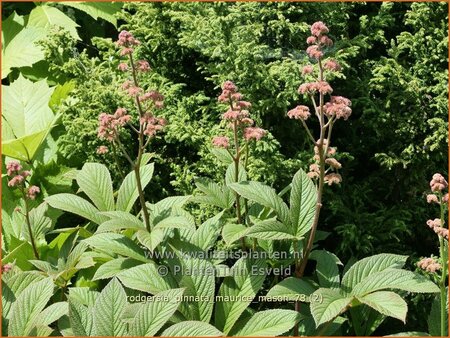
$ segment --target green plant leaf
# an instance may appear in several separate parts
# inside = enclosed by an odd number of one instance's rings
[[[123,235],[118,234],[114,233],[100,233],[83,240],[87,244],[92,247],[96,249],[104,252],[108,254],[116,254],[135,259],[142,262],[149,262],[144,256],[143,250],[129,238]]]
[[[213,312],[215,287],[214,266],[209,262],[207,260],[194,257],[187,257],[181,256],[180,261],[184,269],[188,273],[183,273],[179,285],[186,288],[185,295],[194,297],[195,301],[191,302],[188,302],[190,306],[189,314],[192,319],[198,320],[209,323]]]
[[[294,176],[292,183],[290,198],[290,215],[294,230],[295,235],[300,238],[310,231],[314,219],[317,196],[317,192],[314,184],[304,171],[300,169]]]
[[[62,28],[68,31],[74,39],[80,40],[79,36],[76,29],[79,25],[58,9],[57,8],[45,5],[41,5],[34,8],[30,13],[27,25],[27,27],[31,27],[42,28],[49,32],[52,26],[57,26]]]
[[[274,189],[270,187],[259,182],[249,181],[248,182],[244,182],[229,184],[230,188],[237,192],[241,196],[264,206],[273,209],[277,214],[279,218],[286,226],[290,226],[291,222],[290,221],[289,210],[287,206],[281,198],[277,194]]]
[[[118,2],[78,2],[73,1],[69,2],[65,2],[64,5],[72,7],[80,10],[86,13],[96,20],[99,18],[101,18],[109,22],[115,26],[117,26],[117,20],[115,16],[116,13],[120,12],[122,7],[122,3]]]
[[[75,336],[91,336],[93,332],[93,314],[91,310],[85,306],[79,303],[75,302],[69,301],[69,313],[70,325],[72,329]]]
[[[72,194],[64,193],[48,196],[45,200],[48,204],[54,208],[73,213],[93,222],[97,224],[101,224],[109,219],[107,217],[100,214],[98,210],[91,203],[80,197],[76,195]]]
[[[47,104],[55,88],[49,88],[45,80],[33,83],[20,75],[18,79],[8,86],[2,86],[2,154],[14,158],[25,161],[31,161],[42,144],[55,123],[57,118]]]
[[[161,271],[158,270],[158,266],[154,263],[148,263],[131,268],[124,271],[118,274],[117,276],[123,284],[127,287],[132,289],[150,293],[154,295],[160,292],[168,290],[176,287],[176,284],[169,275],[161,275]]]
[[[107,262],[101,265],[97,270],[92,280],[108,279],[114,277],[125,270],[136,266],[142,263],[130,258],[118,258]]]
[[[389,268],[402,268],[405,263],[407,259],[407,256],[398,255],[392,254],[388,254],[382,253],[362,259],[355,263],[350,268],[345,274],[342,279],[342,287],[344,291],[348,293],[354,287],[364,279],[368,276],[374,273],[382,271]]]
[[[153,253],[157,246],[163,241],[166,234],[171,229],[158,228],[157,229],[153,229],[150,234],[147,230],[139,230],[137,233],[137,238],[140,243],[147,248]]]
[[[342,265],[342,263],[337,256],[325,250],[316,250],[310,253],[310,258],[317,261],[316,270],[316,274],[318,278],[320,286],[326,288],[339,288],[340,283],[340,279],[338,265]]]
[[[266,268],[265,260],[247,258],[243,257],[236,262],[232,269],[235,273],[230,276],[225,278],[219,290],[219,297],[216,301],[215,314],[215,321],[216,327],[222,330],[226,336],[261,288],[265,278],[265,274],[260,273],[260,269]]]
[[[116,206],[117,210],[120,210],[128,212],[131,210],[136,200],[139,196],[136,179],[134,171],[132,171],[126,176],[121,185],[118,192],[117,202]],[[154,162],[140,167],[141,184],[143,190],[148,185],[152,178],[154,170]]]
[[[428,329],[431,336],[440,336],[441,334],[441,316],[440,299],[440,295],[436,295],[432,303],[431,309],[428,318],[427,322],[428,324]],[[445,336],[447,336],[448,326],[447,327],[448,320],[447,316],[446,318],[445,316],[445,324],[444,322],[445,330]],[[446,309],[448,312],[448,297],[446,297]]]
[[[100,212],[101,211],[109,211],[114,210],[115,203],[114,203],[112,182],[110,174],[106,166],[98,163],[85,163],[80,171],[78,171],[77,178],[77,182],[82,191],[88,196]]]
[[[266,296],[269,297],[280,297],[287,300],[296,301],[301,299],[303,294],[305,296],[305,302],[309,302],[309,296],[316,290],[312,284],[305,280],[293,277],[288,277],[270,289]]]
[[[220,185],[216,183],[210,179],[204,178],[198,178],[194,181],[198,189],[206,195],[198,195],[194,197],[194,201],[198,203],[203,203],[213,205],[223,209],[229,209],[233,204],[233,196],[228,188]]]
[[[196,229],[195,224],[196,223],[193,223],[187,218],[183,216],[170,216],[163,219],[157,223],[154,227],[154,229],[168,228],[172,228],[189,229],[194,230]]]
[[[51,97],[48,105],[53,111],[57,110],[57,108],[61,103],[62,101],[68,97],[70,92],[75,89],[76,84],[74,80],[70,80],[72,81],[68,81],[63,84],[58,84],[55,88],[55,89]]]
[[[69,311],[68,304],[67,302],[57,302],[52,304],[46,308],[40,313],[35,322],[35,325],[43,325],[47,326],[55,322],[60,318],[65,315],[67,315]]]
[[[272,309],[274,310],[269,310],[258,312],[252,316],[250,320],[246,323],[244,327],[239,330],[235,335],[241,337],[250,337],[269,336],[271,337],[281,335],[287,332],[294,327],[295,324],[300,320],[301,316],[297,311],[278,309]]]
[[[245,169],[241,163],[239,163],[239,165],[238,178],[236,182],[236,169],[235,164],[233,161],[228,167],[226,171],[225,178],[225,182],[227,186],[230,184],[245,181],[247,180],[247,174],[245,170]]]
[[[257,223],[248,229],[246,236],[254,238],[262,239],[267,240],[291,240],[298,239],[291,233],[292,229],[284,224],[276,220],[271,219],[265,220]]]
[[[405,270],[389,268],[379,272],[377,272],[368,276],[355,286],[351,292],[352,295],[363,296],[372,292],[385,289],[398,289],[411,292],[422,293],[435,293],[439,292],[439,288],[431,281],[427,278],[423,276],[413,272]]]
[[[93,327],[95,336],[123,336],[126,331],[126,325],[122,320],[122,316],[127,303],[127,297],[125,292],[118,280],[115,277],[102,291],[98,297],[93,308]]]
[[[144,303],[140,308],[134,318],[134,320],[130,325],[129,335],[134,336],[154,336],[172,316],[176,311],[181,301],[184,289],[172,289],[160,293],[155,296],[156,300]]]
[[[28,287],[18,296],[16,301],[11,308],[11,313],[8,330],[8,336],[28,336],[33,328],[36,324],[36,320],[41,312],[43,310],[53,294],[53,282],[50,277],[41,281],[32,284]]]
[[[397,294],[393,292],[389,291],[379,291],[360,297],[356,297],[360,302],[365,304],[369,306],[379,312],[387,316],[399,319],[405,323],[406,321],[406,316],[408,309],[406,302]]]
[[[36,42],[43,39],[46,35],[46,30],[41,28],[31,27],[25,27],[12,38],[9,42],[2,50],[2,62],[1,69],[2,79],[8,76],[11,71],[11,68],[17,68],[30,66],[39,61],[44,59],[44,53],[40,47],[36,45]],[[5,92],[3,92],[3,109],[5,109],[5,104],[8,100],[5,100]]]
[[[162,332],[161,336],[166,337],[206,337],[223,336],[223,333],[213,326],[207,323],[198,321],[184,321],[171,326]]]
[[[250,229],[245,226],[241,224],[228,223],[223,226],[222,233],[222,237],[227,244],[229,245],[237,241],[241,238],[245,236],[246,234]]]
[[[338,291],[331,289],[320,288],[313,293],[311,299],[310,307],[311,313],[313,317],[317,327],[322,324],[331,321],[342,313],[352,301],[352,297],[346,297],[341,295]]]
[[[12,39],[23,29],[25,24],[23,16],[19,15],[14,11],[8,18],[2,21],[2,52]],[[5,62],[4,58],[2,61]]]

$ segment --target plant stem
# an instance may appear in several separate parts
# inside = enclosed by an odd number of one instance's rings
[[[447,295],[445,281],[446,283],[447,265],[447,258],[445,255],[445,244],[443,236],[439,236],[440,250],[440,256],[442,264],[442,273],[440,283],[440,318],[441,336],[446,336],[446,326],[445,324],[447,315],[446,312],[446,299]],[[445,213],[443,200],[441,192],[439,194],[440,206],[440,216],[441,226],[444,227],[444,213]]]
[[[151,231],[149,215],[145,202],[145,198],[142,186],[141,179],[140,170],[142,159],[143,152],[145,148],[144,143],[144,135],[143,124],[139,122],[138,140],[139,144],[138,151],[138,155],[136,161],[134,165],[134,170],[137,183],[138,192],[144,220],[147,231]],[[131,66],[133,81],[135,86],[139,87],[136,71],[132,55],[130,53],[129,58]],[[135,100],[140,119],[144,116],[144,112],[140,103],[138,95],[136,95]]]
[[[239,172],[240,154],[239,139],[238,141],[237,123],[235,120],[233,123],[233,128],[235,151],[235,156],[233,156],[233,158],[235,169],[235,182],[238,182],[239,178]],[[236,203],[236,213],[238,224],[243,224],[242,219],[240,200],[240,195],[236,192],[235,191]],[[240,238],[242,249],[243,250],[245,251],[246,247],[245,242],[245,237]],[[231,106],[233,105],[230,102]]]
[[[21,189],[25,205],[25,217],[29,234],[30,240],[33,250],[35,258],[39,260],[39,255],[34,239],[32,231],[30,218],[29,215],[29,206],[27,197],[23,186]]]

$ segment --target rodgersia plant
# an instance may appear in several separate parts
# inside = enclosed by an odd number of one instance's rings
[[[23,170],[22,165],[17,161],[11,161],[6,164],[7,175],[9,178],[8,187],[19,190],[21,194],[24,204],[24,211],[20,207],[16,207],[15,212],[21,213],[25,218],[25,222],[27,227],[28,233],[34,254],[36,259],[39,259],[39,252],[38,252],[33,232],[32,227],[30,216],[31,207],[30,206],[30,201],[34,200],[39,192],[40,194],[40,187],[30,184],[28,180],[31,175],[31,171],[27,170]]]
[[[445,192],[448,187],[446,179],[440,173],[435,173],[430,182],[431,193],[426,196],[427,202],[431,204],[438,204],[440,211],[439,218],[431,219],[426,222],[430,229],[434,231],[438,237],[439,241],[439,257],[430,257],[422,258],[416,265],[426,271],[439,287],[440,291],[439,306],[439,312],[440,332],[430,332],[431,335],[437,335],[438,333],[442,336],[447,336],[447,313],[446,309],[447,299],[447,290],[446,282],[448,278],[448,237],[449,231],[446,225],[445,216],[448,206],[449,194]],[[437,318],[432,318],[431,321],[437,321]]]
[[[166,124],[166,120],[155,115],[155,110],[163,108],[164,104],[164,98],[162,94],[155,90],[144,91],[139,84],[139,74],[143,72],[147,72],[151,70],[148,62],[144,60],[134,60],[135,47],[139,45],[140,41],[134,38],[132,34],[126,31],[121,31],[116,45],[120,47],[120,55],[128,59],[117,66],[119,70],[127,73],[130,77],[123,83],[122,88],[125,93],[131,97],[135,104],[134,108],[137,112],[137,117],[127,113],[127,109],[120,107],[116,110],[114,114],[100,113],[99,120],[98,137],[108,142],[114,149],[114,153],[118,150],[122,153],[130,164],[135,174],[141,207],[145,224],[148,231],[150,231],[149,215],[145,203],[145,199],[142,185],[141,173],[140,168],[142,164],[144,154],[149,144],[159,131],[161,131]],[[136,157],[128,153],[120,138],[120,132],[126,125],[137,134],[138,144],[138,151]],[[97,149],[98,154],[106,154],[108,151],[108,147],[104,145]]]

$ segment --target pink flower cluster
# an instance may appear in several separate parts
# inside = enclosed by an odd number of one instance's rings
[[[336,72],[341,70],[341,66],[340,65],[337,61],[332,59],[327,59],[324,64],[324,68],[330,71]]]
[[[40,193],[40,188],[36,186],[32,185],[34,186],[31,186],[27,189],[26,194],[27,197],[32,200],[35,200],[37,194]]]
[[[310,116],[310,112],[309,107],[302,105],[298,105],[298,106],[291,110],[287,113],[287,116],[292,119],[296,119],[307,120],[309,117]]]
[[[324,138],[323,143],[323,147],[327,147],[327,152],[325,162],[325,164],[329,165],[331,169],[342,169],[342,164],[332,157],[336,154],[336,149],[328,146],[328,140]],[[320,157],[318,144],[320,140],[315,143],[317,144],[314,148],[315,153],[314,158],[315,163],[311,164],[309,168],[309,172],[307,173],[308,177],[314,179],[318,179],[320,176],[320,164],[319,166]],[[329,173],[324,176],[324,182],[331,186],[333,184],[338,184],[342,182],[342,176],[337,173]]]
[[[12,177],[9,181],[8,184],[9,187],[15,187],[19,186],[23,183],[25,182],[26,178],[30,176],[31,172],[27,170],[22,171],[22,167],[20,163],[17,161],[11,161],[6,164],[7,174],[7,176]]]
[[[431,181],[430,182],[430,186],[432,191],[435,192],[441,191],[447,188],[448,186],[448,184],[444,177],[441,174],[437,173],[435,174],[434,174]]]
[[[417,264],[418,267],[428,272],[433,273],[441,269],[441,265],[436,261],[432,258],[422,258]]]
[[[155,107],[159,109],[163,108],[164,106],[164,96],[160,93],[158,91],[152,90],[148,92],[147,92],[140,96],[139,97],[139,101],[142,102],[149,101],[149,100],[153,102]]]
[[[97,153],[97,154],[101,155],[105,154],[109,152],[109,150],[107,146],[101,145],[103,146],[99,146],[96,151]]]
[[[331,117],[335,117],[338,119],[343,118],[341,119],[347,120],[350,115],[351,115],[352,111],[350,107],[352,102],[348,99],[344,97],[340,96],[331,96],[331,98],[329,102],[328,102],[324,105],[325,115],[326,115],[331,118]]]
[[[150,66],[148,62],[143,60],[138,60],[135,65],[135,68],[139,71],[143,72],[147,72],[151,70]]]
[[[126,124],[131,120],[131,115],[126,114],[126,109],[122,108],[118,108],[114,114],[101,113],[99,116],[99,121],[98,136],[100,139],[104,139],[110,142],[112,142],[116,140],[118,136],[119,127],[123,127]]]
[[[163,118],[155,117],[151,114],[147,114],[140,118],[140,122],[143,127],[144,133],[144,135],[151,137],[154,137],[159,130],[160,132],[167,123],[165,119]]]
[[[249,117],[250,115],[248,110],[252,106],[250,102],[242,100],[243,99],[243,95],[237,91],[237,86],[231,81],[225,81],[222,86],[222,92],[218,98],[218,102],[229,104],[229,109],[222,115],[222,119],[230,122],[230,128],[240,127],[243,128],[243,138],[248,141],[254,140],[259,141],[267,132],[261,128],[253,127],[254,121]],[[229,148],[229,139],[225,136],[215,136],[212,141],[213,145],[217,147],[225,148]]]
[[[8,263],[1,266],[1,271],[2,273],[6,273],[9,272],[12,268],[13,267],[12,264]]]
[[[120,53],[122,56],[127,55],[129,55],[133,53],[133,47],[139,45],[140,41],[134,38],[134,36],[129,32],[124,30],[119,33],[118,40],[116,43],[118,46],[123,47]]]
[[[310,45],[306,51],[309,56],[310,57],[318,60],[323,57],[323,47],[329,47],[333,45],[333,41],[326,35],[329,31],[328,27],[324,23],[320,21],[314,23],[311,27],[311,33],[312,35],[308,37],[306,41]]]
[[[317,81],[315,82],[305,83],[301,85],[298,89],[299,94],[314,94],[317,92],[324,95],[329,94],[331,94],[333,91],[332,87],[330,86],[328,82],[324,81]]]
[[[431,220],[431,219],[427,221],[427,225],[438,235],[444,238],[448,239],[448,229],[444,228],[441,223],[441,220],[437,218],[433,220]]]

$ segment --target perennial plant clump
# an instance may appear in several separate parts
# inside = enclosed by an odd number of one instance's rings
[[[7,201],[2,221],[2,336],[291,336],[372,335],[389,330],[389,334],[409,335],[391,327],[416,328],[409,318],[411,297],[417,293],[432,301],[425,335],[447,336],[448,294],[448,183],[444,175],[434,174],[426,200],[430,207],[439,207],[439,215],[428,220],[425,227],[439,242],[439,254],[414,260],[416,271],[407,270],[409,256],[382,252],[360,259],[345,261],[332,252],[334,236],[324,228],[324,217],[334,202],[335,193],[350,181],[351,157],[341,151],[347,140],[338,132],[341,128],[352,129],[360,111],[359,102],[340,80],[349,75],[345,44],[332,37],[340,36],[339,25],[318,21],[309,26],[305,52],[289,54],[289,73],[286,90],[293,89],[289,95],[264,92],[263,99],[280,103],[283,113],[279,119],[303,130],[296,145],[304,155],[295,160],[296,170],[284,187],[263,181],[254,169],[261,150],[271,145],[274,127],[253,84],[238,72],[207,78],[221,85],[220,92],[204,90],[201,100],[190,101],[188,92],[207,83],[199,82],[167,94],[162,88],[176,86],[157,72],[171,73],[170,69],[160,68],[160,45],[148,46],[148,40],[157,39],[144,27],[133,27],[132,21],[142,13],[122,8],[121,18],[127,23],[114,43],[106,38],[97,45],[105,50],[94,60],[113,83],[120,83],[99,106],[87,121],[95,127],[92,154],[104,163],[87,161],[74,168],[47,175],[60,159],[57,121],[60,107],[86,107],[86,103],[71,97],[72,86],[84,86],[76,82],[54,88],[19,77],[21,87],[38,88],[50,99],[43,112],[50,124],[30,135],[1,143],[9,155],[4,160],[3,187]],[[207,115],[214,125],[207,136],[199,139],[217,164],[212,170],[195,171],[186,186],[192,186],[188,194],[149,199],[150,190],[164,190],[156,168],[171,149],[170,138],[166,138],[187,101],[190,105],[190,113]],[[246,26],[238,22],[238,28],[229,26],[221,43],[228,43],[207,56],[212,60],[225,56],[244,69],[248,63],[231,57],[234,51],[250,44],[234,45],[235,34],[245,32]],[[189,27],[190,21],[165,9],[178,8],[179,4],[147,4],[164,17]],[[206,4],[204,11],[213,18],[231,8],[228,4]],[[71,19],[51,5],[41,5],[45,17],[56,15],[70,24]],[[288,20],[278,15],[266,28],[283,31]],[[70,73],[63,64],[51,66],[62,79]],[[95,10],[116,26],[117,18],[103,12],[100,7]],[[86,67],[89,57],[83,53],[75,67]],[[197,48],[202,49],[204,36],[190,36],[188,40],[198,40]],[[269,61],[260,56],[258,49],[257,62],[278,64],[265,54]],[[67,34],[79,40],[76,23]],[[117,14],[122,5],[112,4],[104,5]],[[289,25],[290,29],[304,34],[305,26]],[[208,109],[195,109],[200,102],[208,102]],[[37,20],[35,11],[29,16],[27,25]],[[120,177],[107,166],[114,161]],[[11,113],[1,120],[10,126]],[[16,90],[12,75],[8,90]],[[168,60],[178,51],[166,50]],[[255,4],[241,4],[242,9],[254,8]],[[152,85],[153,76],[161,81],[157,87]],[[220,109],[220,122],[212,115]],[[83,4],[73,4],[80,10],[87,10]],[[10,66],[17,71],[27,73],[26,69]],[[173,64],[178,71],[186,65]],[[31,137],[40,141],[30,145]],[[196,152],[187,146],[184,152]],[[192,7],[201,13],[197,3]],[[22,22],[13,16],[11,21]]]

